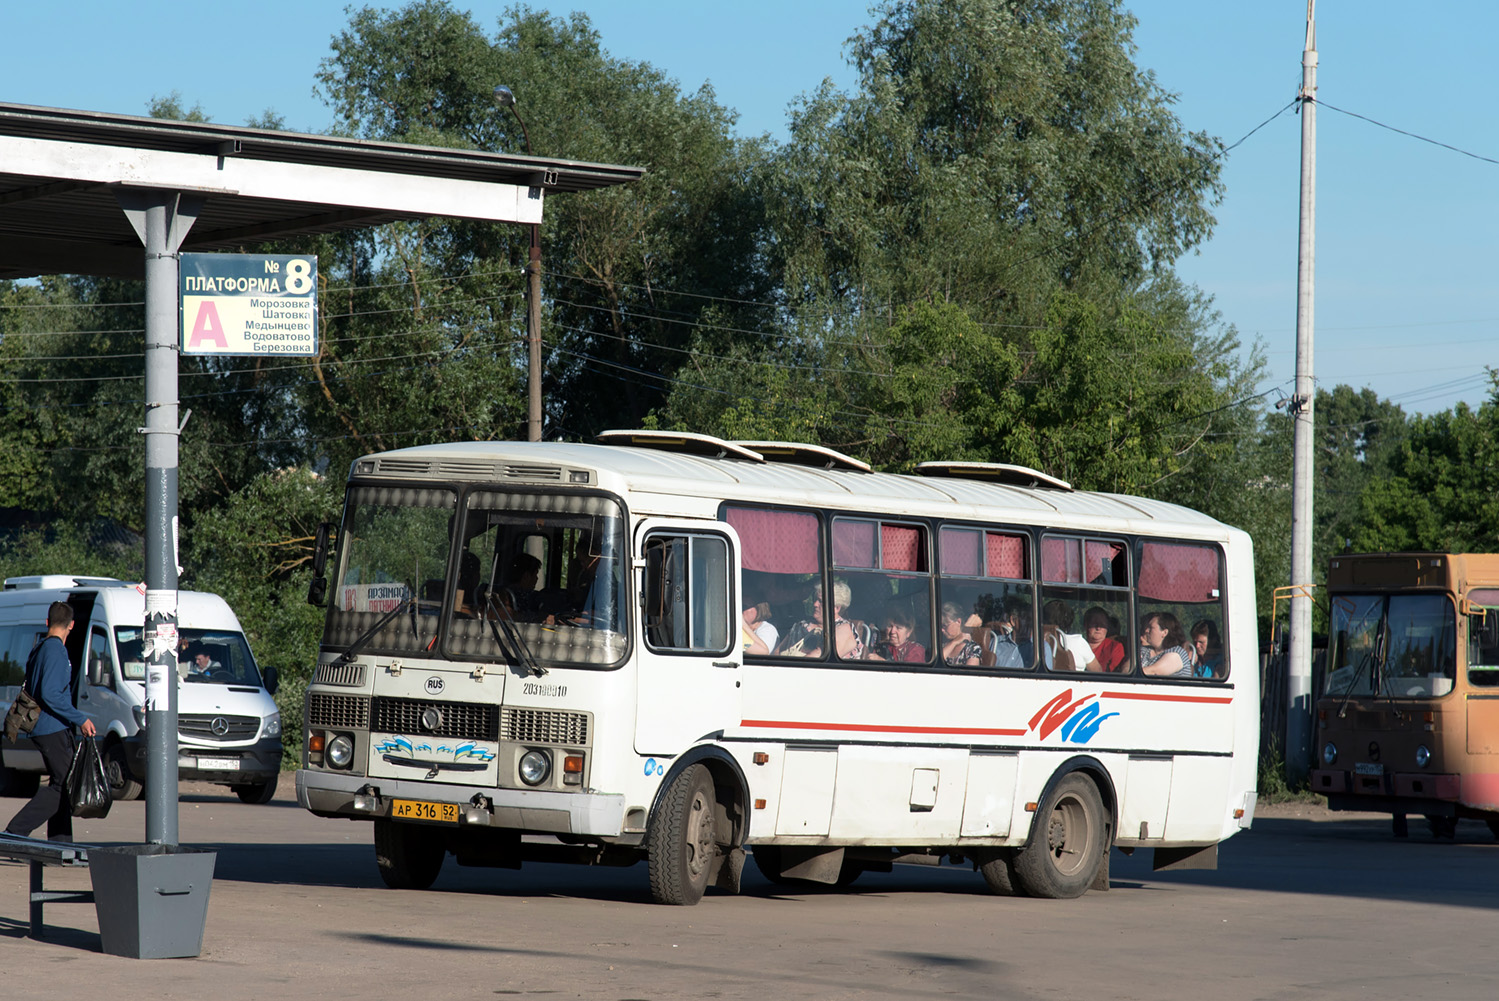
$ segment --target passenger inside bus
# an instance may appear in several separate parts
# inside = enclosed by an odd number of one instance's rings
[[[824,649],[824,617],[820,587],[809,594],[810,618],[796,622],[783,638],[776,651],[778,655],[798,657],[821,657]],[[851,596],[848,584],[839,578],[833,583],[835,640],[838,655],[844,659],[861,659],[864,651],[851,626],[843,615]]]
[[[742,641],[743,649],[746,654],[767,655],[774,649],[779,639],[778,631],[771,621],[772,613],[769,603],[762,601],[749,603],[742,611]]]
[[[1187,636],[1182,629],[1179,621],[1172,613],[1154,612],[1145,616],[1141,628],[1140,670],[1143,674],[1160,677],[1194,677],[1194,669]]]
[[[1117,637],[1117,628],[1108,612],[1100,606],[1092,606],[1084,614],[1084,637],[1092,653],[1092,658],[1086,666],[1087,670],[1097,672],[1120,672],[1128,670],[1127,657],[1123,643]]]
[[[1196,676],[1210,678],[1222,676],[1222,663],[1223,655],[1221,639],[1216,625],[1212,620],[1204,619],[1196,622],[1191,629]]]
[[[1062,671],[1075,670],[1084,670],[1093,658],[1093,652],[1081,634],[1069,632],[1075,620],[1075,614],[1072,607],[1060,599],[1054,599],[1046,602],[1043,608],[1043,655],[1046,666],[1050,669]]]
[[[964,625],[965,617],[961,608],[954,602],[945,602],[942,606],[940,618],[942,633],[942,658],[944,663],[951,666],[979,666],[981,662],[982,647],[973,638]]]
[[[868,655],[869,660],[911,663],[924,663],[928,660],[926,648],[914,638],[916,623],[915,617],[904,602],[891,602],[887,608],[883,623],[883,638]]]

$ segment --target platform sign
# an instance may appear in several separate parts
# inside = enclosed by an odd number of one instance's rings
[[[217,254],[181,254],[179,258],[180,284],[180,350],[185,355],[317,355],[317,261],[316,256]]]

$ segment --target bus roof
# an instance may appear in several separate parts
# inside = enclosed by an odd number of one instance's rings
[[[1168,502],[1111,493],[1072,491],[994,480],[941,475],[912,476],[810,466],[768,455],[761,461],[697,454],[653,447],[579,443],[490,441],[419,446],[363,456],[351,464],[351,475],[378,477],[431,477],[444,480],[543,485],[592,485],[630,494],[630,505],[638,513],[672,513],[674,506],[663,498],[698,498],[716,504],[721,500],[800,506],[857,507],[870,512],[992,521],[998,508],[1019,523],[1043,522],[1081,529],[1093,527],[1161,534],[1177,532],[1218,537],[1239,531],[1194,510]],[[651,503],[649,494],[663,497],[660,511]]]

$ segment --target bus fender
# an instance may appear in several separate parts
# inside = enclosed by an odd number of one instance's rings
[[[1108,835],[1106,847],[1112,848],[1118,821],[1119,802],[1117,792],[1108,769],[1093,755],[1075,755],[1062,763],[1049,778],[1037,802],[1044,802],[1058,783],[1070,773],[1082,771],[1093,781],[1108,812]],[[1034,815],[1025,847],[1030,846],[1037,833]]]
[[[702,763],[710,770],[720,802],[725,805],[732,832],[730,843],[737,848],[742,846],[747,835],[749,798],[748,783],[736,759],[719,744],[698,744],[689,749],[674,760],[661,782],[652,801],[648,824],[655,823],[661,798],[674,780],[685,770],[695,764]]]

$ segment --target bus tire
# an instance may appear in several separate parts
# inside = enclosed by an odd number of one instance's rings
[[[439,831],[418,825],[398,823],[387,819],[375,819],[374,824],[374,845],[377,865],[381,878],[389,888],[425,890],[432,885],[440,871],[445,857],[445,850]]]
[[[1444,839],[1451,840],[1455,839],[1457,826],[1457,818],[1437,815],[1427,815],[1425,819],[1433,839]]]
[[[701,899],[714,872],[719,851],[717,836],[715,790],[711,775],[703,764],[694,764],[681,772],[663,794],[649,834],[647,847],[649,879],[652,896],[657,903],[672,905],[694,905]]]
[[[783,875],[783,867],[782,856],[778,846],[772,845],[755,846],[751,853],[757,868],[766,879],[774,884],[785,885],[794,882]]]
[[[990,890],[997,895],[1008,896],[1020,896],[1024,895],[1017,885],[1014,870],[1014,853],[1007,849],[999,849],[978,864],[978,868]]]
[[[1025,894],[1039,898],[1068,899],[1082,895],[1092,884],[1107,846],[1105,839],[1106,822],[1101,798],[1093,781],[1081,773],[1073,772],[1061,779],[1047,796],[1038,811],[1029,843],[1015,854],[1013,864],[1014,881]]]
[[[103,757],[111,794],[113,800],[122,801],[139,799],[143,791],[143,784],[132,777],[124,747],[117,740],[113,740],[104,747]]]

